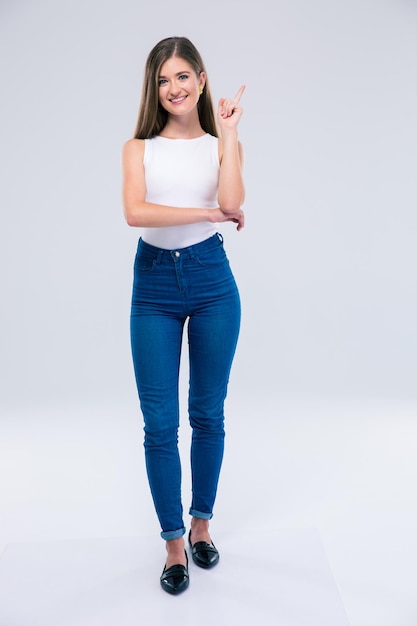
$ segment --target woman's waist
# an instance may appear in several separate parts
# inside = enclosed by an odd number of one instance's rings
[[[223,244],[223,238],[221,234],[217,232],[200,241],[184,246],[178,246],[167,248],[163,248],[154,245],[145,240],[142,236],[138,243],[138,253],[140,254],[156,260],[161,260],[164,258],[194,258],[205,252],[208,252],[222,246]]]
[[[148,244],[159,249],[172,251],[184,249],[198,244],[208,239],[217,233],[217,225],[209,222],[200,222],[202,223],[184,225],[153,228],[142,228],[142,240]]]

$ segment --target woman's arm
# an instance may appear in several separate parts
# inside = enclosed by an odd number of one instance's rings
[[[239,105],[240,98],[245,88],[246,87],[242,86],[233,100],[222,99],[219,101],[218,116],[218,121],[221,131],[221,140],[219,144],[220,169],[218,199],[221,210],[226,214],[238,210],[244,201],[245,193],[242,174],[243,162],[243,149],[241,144],[238,140],[237,126],[243,111]]]
[[[123,148],[122,155],[123,183],[123,198],[124,214],[127,222],[130,226],[143,227],[156,227],[182,225],[207,221],[212,222],[222,221],[219,208],[208,209],[198,208],[182,208],[162,205],[146,202],[146,191],[143,161],[144,151],[144,140],[132,139],[126,142]]]

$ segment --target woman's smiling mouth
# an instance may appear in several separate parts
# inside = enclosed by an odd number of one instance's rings
[[[175,104],[179,104],[184,101],[187,97],[188,96],[182,96],[170,100],[170,102]]]

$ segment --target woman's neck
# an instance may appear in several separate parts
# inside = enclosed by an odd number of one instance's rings
[[[191,120],[188,116],[169,116],[166,124],[160,133],[160,136],[173,139],[190,139],[197,138],[205,134],[205,132],[202,128],[198,116]]]

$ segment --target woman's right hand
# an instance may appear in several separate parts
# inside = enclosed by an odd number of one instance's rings
[[[210,209],[209,214],[210,218],[210,222],[215,223],[221,223],[229,221],[233,222],[237,224],[237,230],[240,231],[244,226],[245,222],[245,218],[243,210],[239,209],[233,212],[228,212],[226,213],[221,210],[221,208],[217,208],[213,209]]]

